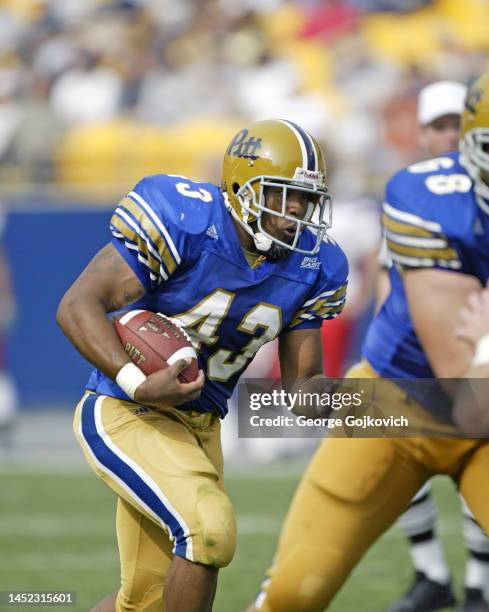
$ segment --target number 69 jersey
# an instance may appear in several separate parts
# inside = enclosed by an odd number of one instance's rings
[[[396,174],[387,185],[386,198],[383,209],[383,225],[388,251],[393,264],[390,269],[391,293],[370,327],[364,346],[364,355],[381,376],[395,378],[430,378],[434,375],[414,330],[403,285],[402,276],[405,270],[427,268],[445,270],[475,276],[485,286],[489,276],[489,205],[474,193],[471,179],[460,162],[459,153],[455,152],[441,157],[414,164]]]
[[[198,352],[199,364],[206,376],[206,383],[199,400],[185,404],[184,408],[204,412],[217,412],[223,417],[227,410],[226,404],[240,375],[260,347],[284,332],[310,328],[319,328],[324,320],[336,317],[341,311],[345,302],[348,267],[345,256],[337,244],[329,238],[323,242],[316,256],[306,256],[291,251],[290,256],[277,263],[263,261],[253,269],[247,262],[231,216],[227,210],[220,190],[212,184],[194,182],[184,177],[157,175],[143,179],[120,203],[111,219],[112,242],[140,280],[146,290],[145,296],[130,307],[162,312],[176,318],[189,334]],[[101,394],[128,399],[116,383],[96,369],[88,381],[87,388]],[[306,229],[300,237],[299,247],[313,248],[316,237]]]

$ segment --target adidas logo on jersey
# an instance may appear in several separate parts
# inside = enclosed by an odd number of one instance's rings
[[[206,234],[208,236],[215,240],[218,240],[219,236],[217,232],[217,230],[214,224],[207,229]]]
[[[302,268],[315,269],[319,269],[321,265],[321,263],[318,258],[319,257],[313,257],[305,256],[302,261],[300,267]]]

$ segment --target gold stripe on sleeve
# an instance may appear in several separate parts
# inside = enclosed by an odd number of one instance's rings
[[[144,256],[148,263],[148,265],[154,274],[158,277],[160,276],[160,263],[156,257],[149,251],[147,243],[137,235],[135,231],[127,225],[125,221],[114,213],[111,220],[111,224],[126,238],[131,241],[136,243],[138,250],[142,256]]]
[[[401,222],[397,220],[394,220],[385,213],[382,216],[382,223],[385,228],[395,233],[413,236],[418,236],[434,238],[439,237],[436,233],[430,231],[410,224]]]
[[[169,273],[172,274],[175,270],[177,265],[169,249],[166,241],[164,237],[159,231],[152,220],[147,214],[135,201],[128,197],[125,197],[119,204],[121,207],[131,213],[151,239],[159,252],[161,259]]]
[[[344,307],[345,303],[344,301],[342,304],[335,306],[327,306],[319,311],[318,312],[317,314],[322,317],[323,317],[328,314],[337,314],[341,313]]]
[[[388,239],[387,240],[388,249],[394,254],[397,253],[399,254],[417,258],[431,258],[445,260],[457,260],[459,259],[457,251],[454,249],[449,247],[436,249],[430,248],[418,248],[405,245],[401,245]]]

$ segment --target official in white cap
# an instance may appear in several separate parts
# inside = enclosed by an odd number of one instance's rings
[[[464,103],[468,87],[460,83],[452,81],[438,81],[428,85],[421,90],[418,97],[417,116],[420,128],[420,142],[429,157],[437,156],[448,151],[455,150],[458,146],[460,135],[460,120],[464,107]]]

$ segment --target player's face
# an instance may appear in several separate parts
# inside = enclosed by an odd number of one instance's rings
[[[428,125],[422,128],[421,139],[422,145],[430,156],[437,156],[450,151],[457,149],[461,134],[460,125],[460,115],[454,114],[450,114],[438,118]]]
[[[287,219],[267,213],[265,213],[262,220],[263,228],[273,236],[284,242],[291,244],[294,239],[296,231],[296,223]],[[318,197],[298,190],[288,189],[286,201],[286,214],[291,217],[303,220],[310,209],[310,202],[316,203]],[[265,194],[266,207],[281,213],[282,210],[282,202],[283,192],[281,188],[267,187]]]

